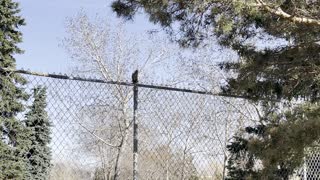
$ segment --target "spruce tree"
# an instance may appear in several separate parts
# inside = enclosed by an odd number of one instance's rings
[[[26,83],[25,79],[19,75],[2,69],[0,72],[0,139],[0,179],[25,179],[27,172],[27,166],[26,153],[30,144],[30,140],[28,140],[28,132],[22,121],[18,120],[16,116],[25,110],[22,102],[28,99],[28,96],[20,86]],[[16,54],[22,53],[22,50],[16,45],[22,41],[22,35],[18,28],[25,24],[23,18],[19,14],[20,11],[18,7],[18,3],[14,2],[11,0],[0,0],[0,67],[3,68],[15,69],[16,66],[14,56]]]
[[[26,115],[26,125],[30,133],[29,137],[32,142],[27,156],[28,158],[28,171],[30,174],[30,179],[41,180],[48,179],[50,171],[51,163],[50,164],[51,158],[51,151],[49,145],[51,139],[50,134],[50,128],[51,124],[50,124],[46,110],[45,111],[46,105],[46,89],[41,87],[37,87],[33,89],[33,96],[34,100],[33,103],[30,107],[30,111]]]

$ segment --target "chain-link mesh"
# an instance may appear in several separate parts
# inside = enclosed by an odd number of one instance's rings
[[[139,161],[140,175],[141,179],[148,179],[148,177],[153,177],[150,179],[223,179],[226,169],[225,170],[227,156],[226,147],[228,140],[232,135],[241,125],[241,115],[231,106],[224,101],[228,102],[232,99],[223,98],[207,95],[203,95],[179,92],[139,88],[140,98],[139,111],[140,139],[140,157]],[[234,100],[233,105],[240,103]]]
[[[303,169],[302,167],[298,174],[302,179],[315,180],[320,179],[320,147],[318,143],[317,143],[315,147],[309,148],[306,149],[306,157],[304,158]]]
[[[127,179],[132,177],[131,148],[132,144],[131,140],[132,102],[132,94],[131,87],[88,82],[49,78],[25,75],[29,82],[27,89],[29,92],[33,87],[40,86],[45,87],[47,91],[47,109],[48,115],[52,124],[52,139],[51,143],[52,155],[52,160],[51,179],[59,180],[72,179],[76,180],[83,179],[114,179],[115,171],[119,175],[118,179]]]
[[[205,180],[225,179],[227,172],[228,152],[226,148],[232,137],[242,128],[254,123],[255,114],[249,114],[252,112],[247,102],[240,99],[169,90],[162,90],[153,88],[139,87],[138,109],[136,118],[139,130],[138,139],[138,179],[146,179],[171,180],[177,179],[194,180],[198,179]],[[52,165],[49,179],[58,180],[72,180],[91,179],[100,180],[123,179],[133,179],[133,86],[54,78],[29,75],[23,75],[29,82],[25,87],[29,94],[34,87],[41,86],[46,88],[47,100],[46,110],[51,124],[51,139]],[[318,179],[318,155],[313,153],[306,158],[304,166],[298,176],[305,177],[304,175]],[[20,113],[19,117],[23,119],[24,115]],[[28,106],[32,103],[29,99]]]

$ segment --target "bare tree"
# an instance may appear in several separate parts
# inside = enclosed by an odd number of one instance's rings
[[[167,179],[173,178],[182,179],[187,179],[197,175],[198,171],[204,171],[205,167],[200,167],[193,158],[197,157],[198,162],[208,157],[220,159],[215,162],[204,162],[209,166],[216,163],[218,175],[224,175],[227,157],[226,145],[234,132],[247,123],[243,119],[255,120],[256,116],[246,102],[216,98],[216,105],[208,104],[207,97],[198,97],[190,101],[185,101],[186,97],[154,95],[152,91],[144,91],[144,96],[139,98],[140,103],[146,107],[156,103],[156,107],[152,107],[144,114],[139,111],[140,126],[141,130],[149,133],[141,134],[139,144],[143,148],[142,163],[147,169],[140,176],[146,179],[150,178]],[[229,75],[219,70],[216,62],[212,61],[212,49],[208,48],[194,53],[188,57],[175,54],[177,50],[175,46],[168,46],[168,43],[154,35],[146,37],[142,36],[127,36],[124,24],[120,23],[115,26],[106,24],[107,20],[98,18],[91,20],[85,13],[81,12],[76,16],[69,19],[67,23],[68,37],[65,38],[63,45],[68,51],[75,63],[75,73],[97,76],[103,80],[124,81],[130,81],[131,73],[138,68],[140,72],[140,78],[144,82],[162,82],[166,80],[173,82],[208,91],[217,92],[220,86]],[[92,103],[88,103],[79,110],[80,121],[76,121],[82,129],[82,133],[90,135],[80,141],[83,151],[93,154],[98,162],[95,173],[98,179],[128,179],[131,174],[131,148],[132,140],[129,136],[132,131],[132,88],[119,85],[105,85],[104,98],[96,99]],[[173,58],[178,58],[180,63],[178,68],[168,72],[174,65]],[[174,71],[181,73],[173,77],[175,81],[170,78]],[[151,141],[162,142],[153,147]],[[211,152],[207,149],[203,151],[203,147],[210,147]],[[233,59],[232,55],[222,57]],[[234,117],[241,114],[240,120]],[[151,113],[153,125],[149,120]],[[180,102],[178,109],[176,102]],[[161,101],[166,103],[159,105]]]
[[[68,162],[60,162],[58,163],[53,163],[53,166],[50,175],[50,179],[59,180],[66,180],[66,179],[70,180],[89,179],[90,179],[92,175],[91,175],[90,171],[84,168],[81,168],[76,166],[72,163]]]
[[[221,157],[223,158],[218,162],[212,163],[217,165],[222,178],[225,178],[227,161],[228,158],[227,145],[235,134],[241,132],[245,126],[259,122],[259,114],[260,110],[258,105],[249,102],[243,99],[223,98],[216,98],[215,105],[211,105],[217,109],[203,113],[208,115],[211,120],[210,122],[205,122],[204,126],[212,126],[211,133],[209,136],[213,144],[217,144],[213,150],[212,155],[217,161]],[[182,70],[179,76],[182,82],[192,88],[198,89],[214,93],[223,93],[221,87],[226,84],[227,79],[235,75],[228,72],[223,71],[220,67],[219,63],[237,61],[238,57],[236,53],[228,49],[218,46],[214,43],[195,50],[191,56],[189,55],[180,59],[179,63]],[[209,164],[207,169],[213,165]]]
[[[152,137],[149,142],[145,143],[144,147],[145,151],[141,152],[141,156],[144,160],[142,169],[143,177],[147,177],[151,176],[155,179],[187,179],[199,177],[205,173],[204,166],[213,162],[223,156],[220,148],[224,147],[224,141],[218,141],[225,136],[221,132],[223,125],[221,121],[221,116],[217,116],[224,107],[215,107],[212,100],[209,96],[205,96],[190,94],[183,95],[176,92],[162,92],[158,93],[153,91],[149,96],[159,98],[155,101],[140,105],[148,108],[143,112],[139,112],[147,115],[141,117],[140,122],[147,126],[150,131],[142,132]],[[210,171],[206,169],[208,175],[212,177],[215,173],[214,168]],[[222,164],[223,158],[220,163]]]
[[[167,64],[163,63],[171,56],[168,46],[168,42],[160,41],[155,35],[146,37],[139,35],[131,36],[127,36],[123,22],[113,26],[106,24],[107,20],[97,17],[92,21],[84,12],[80,12],[77,16],[68,19],[66,28],[68,35],[63,41],[63,45],[76,63],[75,72],[81,74],[94,75],[105,80],[122,81],[128,81],[131,74],[137,68],[140,73],[140,78],[144,81],[156,81],[156,73],[157,69],[162,68]],[[131,139],[128,139],[132,123],[131,110],[132,90],[128,87],[118,85],[108,86],[108,94],[105,102],[93,104],[91,107],[84,107],[81,113],[83,117],[81,122],[78,122],[83,129],[93,137],[83,141],[84,145],[93,147],[91,149],[101,161],[101,169],[104,174],[104,179],[119,179],[121,176],[121,166],[124,156],[129,149],[128,145]]]

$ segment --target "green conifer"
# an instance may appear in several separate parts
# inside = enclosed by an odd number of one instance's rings
[[[41,180],[48,179],[51,165],[50,161],[51,159],[51,151],[49,145],[51,139],[50,134],[50,124],[46,110],[45,111],[46,105],[46,89],[39,87],[33,88],[33,96],[34,100],[33,103],[30,107],[30,111],[26,115],[26,125],[30,133],[30,139],[32,142],[28,155],[28,171],[30,174],[30,179]]]
[[[27,162],[26,153],[30,144],[30,140],[28,140],[28,132],[22,121],[18,120],[17,115],[25,110],[22,102],[28,99],[28,95],[18,86],[25,84],[26,80],[19,75],[5,70],[0,70],[0,129],[0,179],[24,179],[27,173],[26,166]],[[18,8],[18,3],[14,2],[11,0],[0,0],[0,67],[2,68],[15,69],[16,66],[14,56],[16,54],[22,53],[21,49],[16,46],[22,41],[22,35],[18,28],[25,24],[23,18],[17,14],[21,11]]]

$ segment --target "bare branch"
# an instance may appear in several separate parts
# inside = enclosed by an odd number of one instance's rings
[[[111,147],[118,148],[119,148],[119,145],[114,145],[107,142],[103,139],[97,135],[92,131],[91,132],[88,128],[78,121],[77,122],[78,124],[90,134],[97,139],[106,145]]]

